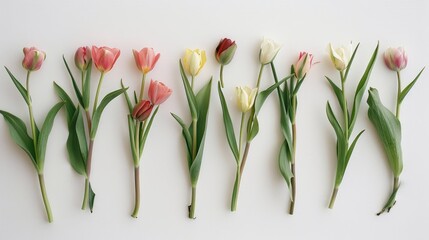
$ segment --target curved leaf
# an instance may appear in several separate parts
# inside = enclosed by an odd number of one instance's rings
[[[346,157],[345,166],[347,167],[349,161],[354,149],[356,144],[360,137],[365,131],[366,130],[362,130],[355,138],[349,148],[347,152]]]
[[[154,119],[159,109],[159,106],[157,106],[150,119],[144,130],[144,133],[143,133],[140,141],[140,145],[139,148],[141,154],[143,151],[144,146],[150,130]]]
[[[65,103],[66,113],[67,122],[70,127],[70,124],[76,111],[76,107],[75,107],[73,102],[70,97],[58,84],[54,82],[54,89],[60,99]]]
[[[66,144],[68,155],[69,160],[72,167],[77,173],[81,175],[86,176],[86,163],[88,148],[86,144],[85,129],[80,126],[83,126],[83,118],[82,113],[79,107],[78,107],[75,112],[70,122],[69,127],[69,133]],[[81,144],[79,141],[80,137],[77,135],[83,136],[85,140],[85,144]],[[76,124],[80,121],[82,124]]]
[[[132,116],[133,109],[133,106],[130,99],[128,94],[126,90],[124,92],[124,94],[127,104],[129,111],[129,112]],[[124,89],[125,89],[124,85],[122,79],[121,80],[121,88]]]
[[[107,105],[115,98],[127,90],[128,88],[119,89],[108,94],[104,97],[100,103],[100,104],[94,112],[93,115],[92,124],[90,134],[90,138],[93,139],[95,138],[102,113]]]
[[[139,160],[136,148],[135,147],[135,133],[136,131],[135,122],[130,115],[127,116],[128,122],[129,134],[130,142],[130,146],[133,158],[133,162],[135,167],[139,166]]]
[[[71,78],[73,87],[77,98],[82,107],[83,106],[84,106],[83,98],[78,86],[72,73],[70,69],[66,60],[65,59],[64,54],[63,56],[63,61]]]
[[[184,71],[183,66],[181,60],[179,60],[180,72],[186,95],[188,103],[192,118],[195,119],[197,119],[198,118],[197,101],[196,97],[189,83],[189,81]]]
[[[193,160],[189,170],[190,172],[190,177],[191,183],[193,187],[196,187],[198,180],[201,166],[204,148],[205,140],[205,131],[200,142],[198,151],[196,156]]]
[[[39,169],[43,170],[47,143],[49,135],[52,129],[54,120],[56,115],[60,109],[61,109],[64,104],[63,102],[59,102],[51,108],[46,117],[38,137],[37,146],[37,153]]]
[[[414,79],[410,84],[401,91],[399,99],[399,103],[401,103],[404,99],[405,97],[414,85],[424,70],[426,68],[423,68]]]
[[[30,96],[29,96],[27,91],[22,85],[14,76],[6,66],[5,68],[6,70],[14,84],[18,90],[21,94],[27,104],[28,105],[29,105],[31,101],[30,100]]]
[[[255,116],[257,116],[264,103],[267,98],[272,92],[274,90],[279,86],[286,80],[284,79],[274,84],[273,85],[263,91],[261,91],[258,95],[255,100],[254,106],[255,110]]]
[[[199,91],[196,96],[198,116],[197,127],[197,149],[201,148],[200,147],[200,144],[203,138],[204,133],[205,134],[208,116],[208,113],[210,102],[211,93],[212,77],[209,82],[204,86]]]
[[[402,155],[401,142],[401,126],[400,122],[393,113],[384,106],[381,101],[379,97],[378,91],[374,88],[370,88],[369,92],[369,96],[367,102],[369,106],[368,112],[368,116],[370,120],[373,124],[382,143],[390,166],[392,170],[395,177],[399,177],[402,171],[403,167]]]
[[[22,149],[27,153],[36,169],[39,173],[40,170],[38,166],[35,152],[33,139],[28,135],[26,126],[22,120],[14,115],[8,112],[0,110],[0,114],[2,114],[5,120],[8,125],[10,134],[13,141]]]
[[[236,161],[238,162],[240,157],[234,130],[234,128],[230,115],[226,101],[223,93],[221,88],[221,84],[222,83],[218,82],[218,91],[222,109],[224,126],[228,143]]]
[[[287,149],[291,149],[287,146],[287,142],[285,141],[284,141],[280,149],[278,160],[279,164],[279,168],[281,173],[284,178],[289,189],[290,189],[291,185],[291,179],[293,176],[293,174],[291,170],[291,165],[290,167],[292,157],[291,156],[291,152]]]
[[[82,96],[83,108],[86,110],[88,110],[90,103],[90,94],[91,90],[90,87],[91,79],[92,65],[92,61],[91,59],[88,63],[88,67],[85,73],[86,73],[85,76],[82,92]]]
[[[185,124],[183,120],[178,116],[173,113],[171,113],[171,114],[179,124],[182,128],[182,134],[185,140],[185,142],[187,146],[188,167],[189,168],[191,167],[192,161],[191,157],[192,155],[192,138],[187,126]]]

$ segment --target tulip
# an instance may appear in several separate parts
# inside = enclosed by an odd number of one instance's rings
[[[148,92],[148,96],[153,105],[159,105],[167,100],[172,93],[172,90],[169,88],[164,84],[162,82],[151,80]]]
[[[229,64],[234,56],[237,46],[235,42],[230,39],[226,38],[223,38],[219,43],[216,49],[215,54],[216,59],[221,65],[225,65]]]
[[[405,68],[407,65],[408,58],[407,55],[402,47],[397,47],[399,48],[389,48],[385,51],[384,56],[384,61],[386,65],[390,70],[397,71],[397,72]]]
[[[293,65],[296,78],[300,79],[307,74],[307,73],[310,69],[313,63],[312,64],[313,59],[313,55],[306,52],[300,52],[300,54],[297,62],[294,64]]]
[[[137,67],[141,72],[145,74],[151,71],[154,67],[158,60],[160,56],[160,53],[155,54],[153,48],[143,48],[140,52],[136,50],[133,50],[133,53]]]
[[[245,113],[251,109],[254,103],[256,97],[257,91],[258,93],[258,88],[250,89],[252,88],[246,87],[236,87],[236,91],[237,103],[239,108],[242,113]]]
[[[75,55],[75,64],[79,70],[84,71],[86,70],[91,59],[91,49],[87,46],[85,47],[79,47],[76,52]]]
[[[46,53],[34,47],[30,47],[32,48],[24,48],[23,50],[24,54],[24,58],[22,62],[22,65],[26,70],[31,71],[35,71],[39,70],[42,64],[46,57]]]
[[[146,120],[150,115],[153,108],[153,104],[151,104],[151,102],[147,100],[142,100],[135,106],[132,113],[132,117],[137,120],[142,122]]]
[[[270,39],[264,38],[264,39],[261,45],[259,55],[259,60],[261,64],[265,65],[271,63],[274,59],[279,51],[281,47],[281,45],[276,42],[275,41]]]
[[[334,49],[330,43],[329,46],[329,51],[331,60],[337,70],[342,71],[347,67],[351,57],[352,53],[352,44],[350,43],[349,45],[345,47],[341,47]]]
[[[120,54],[120,50],[115,48],[103,47],[97,48],[99,47],[93,46],[92,49],[92,58],[96,67],[100,72],[104,73],[110,71],[118,58]]]
[[[206,62],[206,54],[204,50],[197,49],[193,50],[187,49],[183,58],[183,66],[186,72],[192,76],[193,77],[197,76],[205,64]]]

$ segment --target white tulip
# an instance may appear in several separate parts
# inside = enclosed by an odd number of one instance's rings
[[[236,87],[236,91],[237,103],[239,108],[242,113],[245,113],[251,109],[254,103],[256,97],[257,91],[258,93],[258,88],[256,88],[252,89],[246,86],[244,87]]]
[[[329,44],[329,52],[331,60],[337,70],[342,71],[347,68],[348,65],[352,54],[352,45],[351,43],[346,46],[344,46],[334,49],[332,45],[333,44]]]
[[[273,40],[272,39],[264,38],[264,39],[261,45],[259,55],[259,60],[261,64],[265,65],[271,63],[274,59],[279,51],[281,47],[281,45]]]

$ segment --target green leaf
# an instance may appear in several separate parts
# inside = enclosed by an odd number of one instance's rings
[[[37,162],[34,146],[33,139],[28,135],[26,126],[22,120],[14,115],[8,112],[0,110],[0,114],[2,114],[5,120],[8,125],[10,134],[12,139],[19,147],[25,151],[30,158],[37,171],[40,172],[41,169],[39,169]]]
[[[187,77],[184,71],[183,66],[181,60],[179,60],[180,70],[180,72],[186,95],[189,107],[191,113],[192,119],[196,119],[198,118],[197,101],[196,97],[190,85]]]
[[[134,91],[134,98],[135,104],[138,104],[139,103],[136,91]]]
[[[360,43],[358,43],[354,50],[349,62],[347,66],[346,71],[344,76],[344,80],[345,78],[346,80],[349,73],[351,66],[354,60],[356,54],[359,47]]]
[[[304,82],[305,76],[300,80],[299,80],[293,91],[293,95],[296,95],[298,92],[303,82]]]
[[[426,68],[423,68],[414,79],[406,88],[404,88],[400,94],[399,101],[399,103],[403,103],[401,102],[403,101],[405,97],[414,85],[424,70]]]
[[[342,111],[342,107],[344,104],[344,100],[342,94],[343,94],[341,89],[328,77],[326,75],[325,77],[328,81],[332,88],[337,98],[339,104],[341,108]],[[347,114],[349,114],[348,112]]]
[[[60,99],[65,103],[66,113],[67,122],[70,127],[71,120],[72,120],[77,108],[75,107],[73,102],[69,96],[58,84],[54,82],[54,89]]]
[[[89,107],[90,103],[90,94],[91,90],[90,87],[91,79],[92,65],[92,61],[91,59],[88,63],[88,67],[86,71],[83,88],[82,91],[82,96],[83,106],[86,111]]]
[[[351,117],[351,121],[349,121],[349,132],[351,133],[353,130],[356,120],[360,106],[362,98],[369,80],[370,75],[376,59],[378,53],[379,45],[377,42],[377,45],[374,51],[365,71],[356,89],[353,104],[352,112]]]
[[[89,202],[88,200],[89,206],[91,213],[93,212],[94,203],[96,194],[95,193],[92,188],[91,183],[89,183]]]
[[[254,106],[255,110],[255,116],[257,116],[264,103],[267,98],[272,92],[274,90],[284,82],[286,80],[282,80],[279,82],[274,84],[265,90],[260,92],[257,97],[256,97]]]
[[[69,74],[71,78],[73,87],[76,94],[76,96],[78,100],[82,107],[83,106],[84,106],[83,98],[78,86],[72,73],[70,69],[66,60],[65,59],[64,54],[63,56],[63,60]]]
[[[223,120],[227,139],[228,143],[236,161],[237,162],[238,162],[240,157],[234,130],[234,128],[230,115],[226,101],[223,93],[221,88],[221,84],[222,83],[218,82],[218,91],[222,109],[223,115]]]
[[[102,113],[107,105],[115,98],[127,90],[129,88],[124,88],[126,89],[119,89],[108,94],[104,97],[100,103],[100,104],[94,112],[93,114],[92,125],[90,133],[90,138],[93,139],[95,138]]]
[[[347,152],[346,157],[345,166],[347,167],[349,161],[354,149],[356,144],[360,137],[365,131],[366,130],[362,130],[355,138],[349,148]]]
[[[154,119],[159,109],[159,105],[152,114],[152,115],[149,121],[144,130],[144,133],[141,139],[140,144],[140,153],[144,152],[143,151],[144,146],[149,133],[151,127]]]
[[[135,167],[139,166],[139,160],[137,152],[137,150],[135,147],[135,133],[136,131],[135,122],[131,116],[132,115],[129,115],[127,116],[128,120],[129,136],[130,140],[130,146],[133,158],[133,162]]]
[[[130,115],[132,115],[133,110],[133,106],[130,99],[128,94],[126,90],[124,91],[124,95],[127,102],[127,104],[129,111]],[[121,88],[124,89],[125,89],[123,82],[121,78]]]
[[[5,68],[6,70],[14,84],[18,90],[21,94],[28,106],[31,103],[30,98],[27,91],[22,85],[14,76],[6,66]]]
[[[379,97],[378,91],[374,88],[370,88],[369,92],[369,96],[367,102],[369,106],[368,112],[368,116],[370,120],[373,124],[382,143],[388,160],[394,176],[398,178],[401,173],[403,168],[402,154],[401,143],[401,126],[400,122],[392,112],[383,105]]]
[[[206,127],[208,116],[208,111],[209,109],[211,92],[212,78],[211,78],[209,82],[204,86],[202,87],[196,96],[197,106],[197,114],[198,118],[197,125],[197,149],[199,149],[203,138],[203,135],[205,135]]]
[[[46,150],[48,138],[53,126],[53,124],[55,117],[58,112],[62,107],[64,104],[63,102],[59,102],[51,108],[51,109],[48,113],[42,126],[40,133],[38,137],[37,146],[37,152],[39,169],[43,170]]]
[[[255,117],[252,123],[252,127],[251,128],[249,133],[248,131],[247,141],[249,142],[253,140],[255,138],[259,131],[259,122],[257,117]]]
[[[80,107],[78,107],[75,112],[70,122],[69,127],[69,133],[66,144],[68,155],[69,160],[72,167],[77,173],[81,175],[86,176],[86,160],[88,156],[88,148],[86,139],[85,130],[83,127],[83,118],[82,113]],[[77,124],[78,121],[82,124]]]
[[[291,154],[289,151],[290,147],[287,146],[287,141],[285,140],[282,145],[280,151],[278,159],[279,164],[279,168],[281,173],[284,178],[289,189],[290,189],[291,185],[291,179],[293,176],[293,172],[292,174],[290,163],[291,165]]]
[[[192,138],[187,126],[181,118],[173,113],[171,113],[171,114],[179,124],[182,128],[182,134],[185,140],[185,142],[187,146],[188,164],[188,168],[190,168],[192,163],[192,157],[191,159],[192,153]]]
[[[202,137],[202,138],[200,142],[197,154],[191,165],[189,170],[190,172],[190,177],[191,183],[193,187],[196,187],[198,180],[201,166],[204,148],[205,140],[205,130],[202,136]]]

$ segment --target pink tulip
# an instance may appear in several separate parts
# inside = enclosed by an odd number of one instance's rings
[[[24,48],[23,50],[24,54],[24,58],[22,62],[22,66],[27,70],[30,71],[34,71],[39,70],[42,64],[46,57],[46,53],[34,47],[30,47],[32,48]]]
[[[293,64],[295,75],[298,79],[300,79],[305,76],[310,69],[313,63],[313,55],[306,52],[300,52],[300,54],[297,62]]]
[[[75,55],[75,63],[78,69],[79,69],[82,71],[86,70],[91,59],[91,49],[87,46],[85,47],[79,47],[76,52]]]
[[[147,100],[142,100],[135,106],[133,110],[132,115],[133,118],[143,122],[144,121],[149,117],[153,108],[153,104],[151,104],[151,102]]]
[[[103,47],[97,48],[99,47],[93,46],[92,49],[92,58],[96,67],[100,72],[104,73],[110,71],[118,58],[120,54],[120,50],[115,48]]]
[[[386,66],[390,69],[394,71],[399,71],[405,68],[407,65],[408,58],[407,55],[402,47],[398,47],[400,48],[389,48],[385,51],[384,55],[384,59]]]
[[[160,53],[155,54],[153,48],[143,48],[140,52],[136,50],[133,50],[133,53],[137,67],[139,70],[145,74],[151,71],[154,67],[158,60],[160,56]]]
[[[151,80],[148,92],[148,96],[153,105],[159,105],[167,100],[170,95],[172,94],[172,90],[162,83],[157,81]]]

